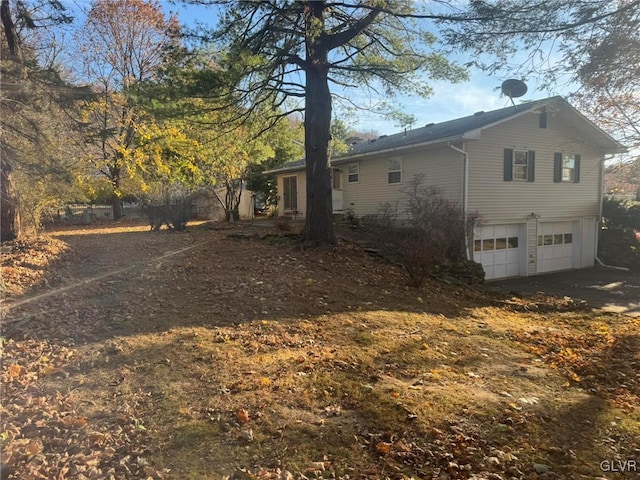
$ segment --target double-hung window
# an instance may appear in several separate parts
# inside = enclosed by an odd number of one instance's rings
[[[504,181],[518,181],[533,182],[534,180],[535,168],[535,152],[531,150],[519,149],[504,149]]]
[[[359,164],[353,164],[348,166],[348,183],[358,183],[359,181]]]
[[[528,180],[529,162],[529,152],[520,150],[514,150],[513,155],[513,180],[519,180],[526,181]]]
[[[580,179],[580,162],[581,156],[578,154],[572,154],[554,153],[554,182],[558,183],[562,182],[571,183],[579,183]]]
[[[402,183],[402,158],[398,157],[388,159],[388,184],[397,184]]]

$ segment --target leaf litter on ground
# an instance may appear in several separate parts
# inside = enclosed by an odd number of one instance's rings
[[[55,236],[65,240],[52,271],[58,282],[89,275],[109,259],[97,257],[93,266],[76,262],[89,250],[100,256],[121,252],[114,264],[141,266],[51,298],[10,309],[4,317],[30,319],[3,343],[2,386],[2,426],[3,464],[10,478],[337,478],[580,478],[598,475],[602,458],[639,458],[639,432],[637,320],[598,312],[566,299],[502,297],[479,289],[457,288],[431,282],[418,292],[405,286],[403,272],[346,241],[329,251],[301,250],[290,236],[276,243],[255,227],[240,225],[196,229],[186,234],[105,229],[109,234]],[[197,248],[154,261],[168,251],[202,244]]]

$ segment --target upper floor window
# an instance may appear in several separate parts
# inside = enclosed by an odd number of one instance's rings
[[[402,183],[402,159],[399,157],[395,157],[388,160],[388,184]]]
[[[560,183],[558,182],[578,183],[580,175],[580,162],[581,156],[578,154],[572,154],[554,153],[554,182]]]
[[[522,181],[533,182],[534,180],[535,166],[535,152],[531,150],[504,149],[504,181]]]
[[[348,170],[348,183],[358,183],[359,181],[359,165],[357,164],[352,164],[354,165],[349,165]]]
[[[513,157],[513,179],[527,181],[528,179],[529,160],[529,156],[528,151],[514,150]]]

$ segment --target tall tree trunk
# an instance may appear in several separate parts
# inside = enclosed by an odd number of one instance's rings
[[[18,199],[12,181],[12,167],[10,162],[6,158],[9,153],[5,145],[0,145],[0,180],[0,241],[8,241],[13,240],[19,236],[19,226]],[[11,14],[9,0],[2,0],[0,4],[0,16],[7,45],[9,49],[10,59],[14,61],[18,68],[19,77],[22,77],[23,71],[23,65],[18,34],[15,28]]]
[[[112,198],[111,203],[114,221],[122,218],[123,216],[123,210],[122,203],[120,199],[117,195],[114,194]]]
[[[307,31],[306,35],[307,49],[306,67],[305,128],[306,180],[307,201],[304,234],[304,242],[311,245],[334,244],[335,240],[332,217],[332,198],[329,161],[329,148],[332,107],[330,91],[328,85],[328,48],[323,42],[324,21],[323,14],[327,2],[311,1],[305,4],[307,19]]]
[[[123,211],[122,204],[120,198],[120,175],[121,169],[117,160],[113,165],[109,166],[109,170],[112,187],[112,196],[111,200],[112,210],[114,220],[120,220],[123,216]]]
[[[22,62],[18,35],[14,25],[10,10],[9,0],[2,0],[0,6],[0,15],[10,55],[14,56],[14,60],[16,60],[21,64]]]
[[[19,224],[18,199],[12,183],[12,168],[9,162],[4,157],[0,162],[0,242],[15,240],[19,234]]]

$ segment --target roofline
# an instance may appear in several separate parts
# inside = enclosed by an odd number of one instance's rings
[[[350,155],[348,154],[331,161],[329,165],[343,165],[360,159],[364,157],[394,152],[431,145],[446,144],[452,141],[461,140],[476,140],[480,138],[479,133],[486,129],[491,128],[524,115],[541,108],[553,104],[558,101],[569,107],[570,111],[574,114],[587,125],[594,129],[606,138],[612,144],[612,148],[602,147],[605,153],[626,153],[630,150],[626,147],[592,121],[585,116],[565,99],[561,96],[554,96],[542,101],[532,101],[528,108],[526,102],[515,107],[520,111],[507,117],[471,130],[467,130],[457,135],[435,139],[424,142],[409,144],[377,150],[371,150]],[[305,164],[297,166],[270,170],[262,172],[266,174],[294,172],[305,170]]]
[[[278,168],[270,170],[266,170],[261,173],[263,174],[273,174],[291,172],[297,171],[301,171],[306,169],[306,165],[304,164],[300,165],[288,167]]]
[[[464,135],[456,135],[453,136],[432,140],[425,142],[416,143],[378,150],[369,151],[341,157],[330,163],[333,165],[338,165],[348,163],[359,158],[373,155],[386,153],[424,146],[443,144],[456,140],[462,140]]]

